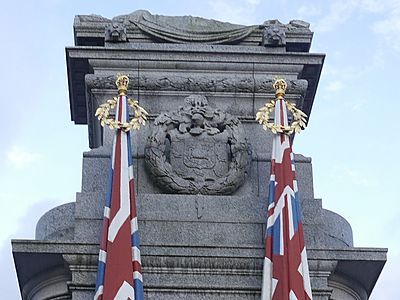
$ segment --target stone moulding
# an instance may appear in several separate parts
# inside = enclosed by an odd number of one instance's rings
[[[158,73],[152,73],[139,75],[130,73],[128,76],[130,80],[130,90],[138,89],[142,90],[177,91],[225,92],[260,93],[269,93],[274,94],[275,92],[272,86],[274,80],[265,76],[257,76],[255,77],[251,74],[236,74],[231,76],[218,74],[213,74],[213,76],[209,76],[197,74],[189,75],[165,75]],[[89,74],[85,76],[85,82],[88,89],[115,89],[115,75],[101,75]],[[307,80],[288,80],[287,94],[299,94],[304,96],[307,90],[308,84]]]
[[[61,267],[58,267],[39,274],[34,278],[27,283],[22,290],[23,299],[35,300],[44,299],[66,299],[64,300],[70,299],[70,294],[67,287],[67,282],[71,280],[71,274]]]
[[[187,194],[203,194],[212,195],[233,193],[244,181],[245,174],[249,161],[249,150],[240,120],[222,111],[210,108],[205,96],[197,95],[192,95],[185,98],[186,105],[178,110],[160,114],[154,121],[152,133],[149,135],[145,149],[145,157],[147,168],[158,186],[167,192]]]
[[[176,299],[178,293],[187,298],[189,293],[228,293],[227,298],[210,298],[214,299],[252,299],[246,293],[256,294],[254,300],[259,298],[261,277],[264,248],[262,246],[249,248],[182,247],[157,246],[142,244],[144,272],[146,279],[146,294],[157,294],[154,299]],[[55,273],[44,273],[45,277],[37,277],[37,273],[29,264],[25,263],[27,254],[34,255],[35,261],[44,268],[53,267],[51,257],[55,255],[63,257],[57,266],[65,270],[56,274],[69,274],[64,281],[63,289],[54,289],[54,296],[66,295],[56,299],[72,299],[66,296],[72,292],[74,300],[80,293],[85,292],[85,299],[92,299],[97,267],[98,244],[87,244],[70,242],[12,240],[13,254],[20,273],[25,275],[20,278],[20,285],[25,287],[25,292],[31,292],[33,288],[51,286],[49,279],[53,277]],[[367,299],[386,260],[387,249],[366,248],[324,249],[308,248],[307,252],[310,265],[310,272],[313,282],[313,296],[318,299],[330,299],[332,292],[344,291],[354,297],[349,299]],[[209,288],[198,288],[192,285],[180,285],[175,282],[178,278],[183,280],[190,278],[197,283],[201,282]],[[230,277],[226,277],[227,286],[223,288],[219,287],[217,279],[226,275]],[[248,285],[243,287],[243,278],[251,278]],[[346,284],[357,279],[357,285]],[[241,294],[242,298],[234,298],[233,294]],[[27,280],[35,277],[35,282]],[[170,293],[171,297],[167,298],[166,293]],[[64,290],[68,282],[68,291]],[[357,276],[359,271],[364,276]],[[238,282],[242,285],[238,289]]]

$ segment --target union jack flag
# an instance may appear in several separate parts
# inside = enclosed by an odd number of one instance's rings
[[[98,270],[94,300],[143,300],[143,281],[142,277],[137,216],[133,175],[133,168],[130,133],[119,129],[115,133],[114,139],[108,190],[104,212],[104,218],[102,232],[102,238],[100,246]],[[126,96],[119,96],[116,111],[116,120],[122,123],[126,121],[129,117],[128,105]]]
[[[268,214],[266,230],[265,245],[265,256],[263,273],[262,294],[261,300],[311,300],[312,296],[302,223],[297,183],[295,176],[295,166],[291,143],[288,135],[282,133],[274,134],[271,165],[271,174],[269,186]],[[283,99],[277,99],[275,109],[275,124],[287,126],[288,122],[286,105]]]

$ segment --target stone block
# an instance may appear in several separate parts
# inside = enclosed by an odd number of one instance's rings
[[[263,243],[262,224],[243,224],[227,223],[195,222],[149,221],[143,220],[139,225],[141,232],[141,241],[143,245],[154,245],[163,246],[167,245],[180,246],[188,245],[197,246],[229,246],[233,247],[241,245],[260,245]]]
[[[60,241],[73,240],[74,233],[75,209],[75,202],[71,203],[67,203],[56,207],[50,210],[43,215],[39,220],[36,226],[35,237],[36,240],[47,240]]]

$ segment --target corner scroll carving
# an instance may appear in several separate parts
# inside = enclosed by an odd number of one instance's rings
[[[113,23],[106,25],[105,32],[105,42],[118,43],[125,42],[129,41],[127,39],[127,32],[126,27],[125,25],[121,23],[117,23],[113,22]]]
[[[285,46],[286,44],[286,26],[278,21],[279,20],[269,20],[271,21],[267,21],[264,23],[265,29],[264,27],[262,43],[265,46],[270,46],[274,47],[281,46]]]

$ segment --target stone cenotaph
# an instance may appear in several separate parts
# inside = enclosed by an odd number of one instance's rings
[[[95,15],[76,15],[74,23],[75,46],[66,48],[66,57],[72,122],[87,125],[90,151],[83,153],[82,187],[75,200],[48,211],[38,222],[34,240],[12,240],[12,246],[22,299],[27,300],[60,299],[93,300],[105,197],[111,156],[112,131],[101,127],[94,113],[99,105],[116,95],[115,81],[118,71],[130,77],[129,96],[138,100],[149,113],[149,121],[144,128],[132,134],[132,143],[145,294],[146,299],[176,300],[223,299],[229,300],[260,299],[265,228],[272,139],[272,133],[265,132],[255,120],[255,113],[265,102],[274,98],[273,81],[278,75],[288,83],[286,98],[310,116],[325,55],[309,52],[313,35],[307,22],[296,20],[283,24],[276,20],[267,21],[260,25],[245,26],[188,16],[175,17],[154,15],[145,10],[109,19]],[[323,208],[321,199],[314,199],[311,159],[296,153],[295,158],[313,295],[315,300],[363,300],[368,298],[386,261],[386,249],[354,247],[350,224],[339,215]]]

